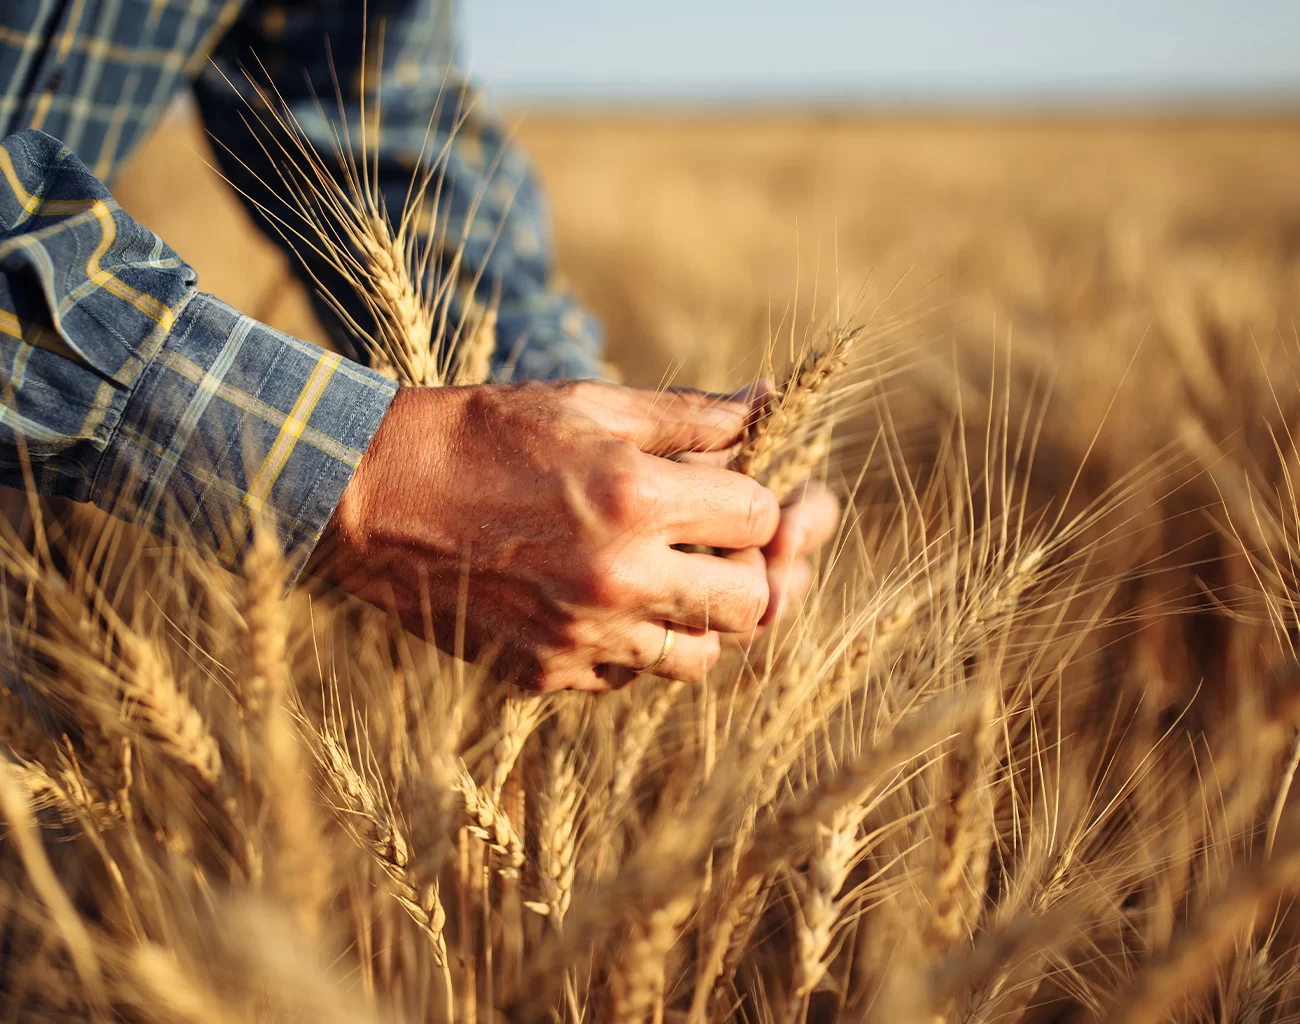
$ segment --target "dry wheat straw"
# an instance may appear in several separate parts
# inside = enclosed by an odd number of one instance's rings
[[[1191,295],[1191,261],[1160,271],[1176,278],[1174,389],[1192,396],[1076,449],[1081,420],[1037,412],[1038,370],[1058,361],[1032,337],[1014,365],[962,344],[953,389],[924,369],[896,431],[888,405],[855,411],[839,436],[848,449],[873,436],[855,493],[857,509],[795,627],[720,665],[700,698],[681,684],[647,684],[561,728],[539,727],[543,704],[497,695],[484,676],[319,602],[283,602],[274,559],[249,560],[244,591],[215,571],[119,548],[121,534],[105,531],[83,551],[53,522],[27,555],[0,541],[13,672],[32,704],[4,693],[0,737],[13,741],[5,778],[50,809],[74,914],[83,906],[111,1011],[95,1015],[67,951],[79,943],[46,870],[20,871],[34,835],[29,811],[0,881],[5,947],[0,1015],[19,1020],[354,1020],[331,973],[286,958],[316,935],[377,1017],[440,1024],[491,1018],[571,1024],[606,1018],[724,1024],[788,1019],[977,1022],[1060,1019],[1289,1021],[1296,1009],[1295,870],[1283,756],[1296,700],[1295,675],[1275,665],[1293,655],[1299,517],[1293,400],[1242,376],[1219,283]],[[371,314],[378,361],[407,384],[484,381],[495,352],[495,305],[482,309],[457,260],[431,295],[427,262],[442,238],[415,239],[412,224],[429,205],[420,169],[409,207],[391,219],[346,146],[343,172],[287,142],[277,155],[308,164],[284,189]],[[759,417],[736,463],[788,499],[824,464],[851,331],[801,359]],[[1219,497],[1185,474],[1164,494],[1161,422],[1193,452]],[[1141,308],[1087,310],[1089,295],[1143,293],[1138,274],[1121,289],[1069,287],[1071,319],[1145,323]],[[297,928],[282,930],[238,852],[246,836],[265,847],[269,894],[289,904]],[[314,820],[302,760],[311,760],[333,815]],[[224,765],[243,742],[244,799],[230,799]],[[100,576],[122,554],[143,601]],[[311,636],[315,667],[289,662],[286,637]],[[445,324],[453,292],[466,311],[458,330]],[[535,849],[537,874],[514,877]],[[1208,682],[1184,704],[1186,678]],[[1089,404],[1084,384],[1063,405]],[[1035,461],[1053,464],[1030,486]]]

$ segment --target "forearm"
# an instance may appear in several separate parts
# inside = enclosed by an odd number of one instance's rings
[[[155,532],[183,528],[192,540],[229,564],[237,560],[253,522],[274,526],[295,565],[302,563],[323,528],[392,399],[393,385],[374,373],[254,321],[196,288],[195,274],[170,248],[120,210],[105,187],[50,137],[28,131],[0,142],[0,375],[0,482],[22,487],[28,471],[40,494],[91,502]]]

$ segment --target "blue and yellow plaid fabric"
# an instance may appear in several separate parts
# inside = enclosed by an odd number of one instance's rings
[[[297,562],[305,561],[387,408],[395,386],[365,367],[273,330],[198,290],[193,270],[169,246],[119,209],[105,185],[180,88],[191,87],[223,168],[276,243],[292,248],[293,234],[276,227],[275,181],[274,142],[249,130],[251,91],[242,68],[275,88],[313,145],[328,153],[346,124],[359,143],[363,101],[382,97],[382,125],[367,125],[370,160],[389,210],[400,211],[419,161],[437,161],[440,182],[417,217],[464,254],[457,271],[483,301],[499,301],[497,366],[510,365],[516,377],[579,377],[599,374],[599,328],[552,275],[552,248],[542,196],[528,165],[494,120],[472,104],[454,74],[452,0],[370,0],[364,27],[362,0],[9,0],[0,7],[0,379],[0,482],[20,486],[28,464],[42,493],[93,502],[156,531],[178,514],[226,562],[237,560],[254,518],[275,523]],[[305,248],[304,279],[347,293]],[[433,259],[433,276],[452,261]],[[364,306],[348,309],[363,324]]]

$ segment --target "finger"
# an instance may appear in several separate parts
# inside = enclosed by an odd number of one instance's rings
[[[573,669],[550,673],[545,676],[541,684],[532,688],[541,692],[575,691],[596,693],[603,692],[610,688],[607,680],[595,669]]]
[[[708,451],[730,447],[739,441],[750,416],[756,389],[752,386],[731,396],[685,389],[638,389],[588,381],[572,385],[571,394],[584,411],[618,437],[631,441],[644,451],[655,455],[687,451]]]
[[[730,633],[748,632],[758,623],[768,603],[767,573],[760,559],[758,564],[706,554],[670,550],[662,561],[664,579],[658,590],[661,596],[649,604],[648,611],[651,616],[692,627]]]
[[[765,573],[767,569],[767,561],[761,549],[754,547],[721,552],[721,557],[731,562],[749,567],[753,571],[760,573]]]
[[[780,522],[780,507],[774,495],[755,481],[741,474],[706,465],[658,460],[659,485],[654,491],[659,507],[658,521],[670,544],[692,544],[733,549],[764,546],[771,541]]]
[[[783,508],[779,524],[765,551],[769,558],[777,560],[794,556],[811,554],[832,538],[838,526],[841,514],[841,505],[836,496],[820,483],[810,482],[807,486],[796,490],[797,499]]]
[[[517,650],[504,653],[491,667],[494,675],[530,692],[549,692],[572,690],[593,692],[607,689],[607,683],[593,671],[590,661],[579,657],[568,656],[539,658],[535,652]]]
[[[768,605],[760,621],[760,625],[768,625],[800,605],[810,590],[813,580],[813,573],[810,561],[805,557],[797,557],[792,559],[769,563],[767,576],[770,594]]]
[[[627,683],[629,672],[633,678],[650,670],[655,676],[689,682],[699,682],[717,660],[722,650],[717,632],[692,629],[679,624],[672,624],[672,638],[666,655],[660,663],[669,629],[662,623],[646,622],[639,624],[628,633],[622,646],[612,654],[610,664],[597,667],[596,674],[616,688]]]

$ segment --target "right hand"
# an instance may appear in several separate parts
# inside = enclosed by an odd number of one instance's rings
[[[307,568],[363,599],[397,612],[406,627],[450,651],[462,630],[465,657],[491,659],[495,673],[531,689],[605,689],[657,660],[669,622],[678,633],[670,656],[656,674],[697,681],[719,656],[719,633],[747,634],[761,620],[769,598],[762,565],[674,549],[674,545],[727,549],[761,548],[774,537],[780,513],[773,494],[745,476],[717,467],[679,462],[662,456],[727,448],[739,439],[749,412],[747,401],[687,391],[651,391],[591,382],[399,390]]]

